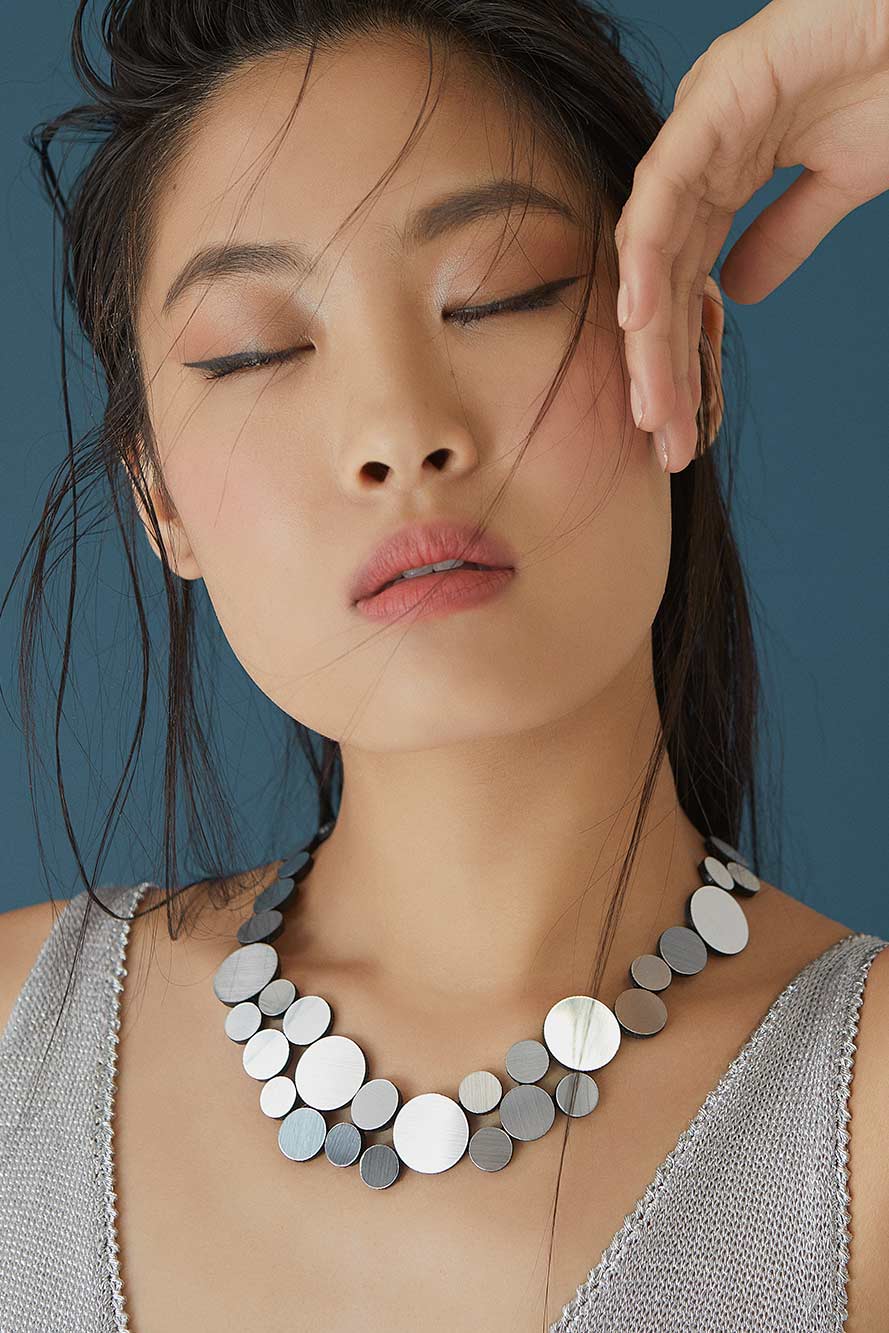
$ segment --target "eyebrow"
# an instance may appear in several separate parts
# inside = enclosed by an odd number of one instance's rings
[[[517,205],[530,212],[554,213],[579,226],[579,218],[567,202],[530,183],[499,178],[447,195],[417,210],[409,216],[405,227],[396,232],[406,252],[481,218],[493,215]],[[179,299],[197,283],[245,275],[301,274],[311,270],[316,261],[298,242],[231,242],[208,245],[191,256],[171,283],[163,302],[162,314],[166,316]]]

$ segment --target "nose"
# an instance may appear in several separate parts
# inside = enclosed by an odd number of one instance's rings
[[[389,410],[380,407],[354,432],[341,457],[342,482],[345,490],[357,496],[371,493],[381,489],[406,493],[436,483],[439,473],[456,480],[467,475],[478,466],[478,450],[468,426],[443,418],[443,413],[409,413],[402,404],[396,409],[390,405]]]

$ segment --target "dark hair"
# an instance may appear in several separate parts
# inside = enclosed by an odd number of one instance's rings
[[[144,732],[152,645],[139,571],[142,532],[132,492],[135,487],[149,516],[161,557],[169,632],[162,867],[169,936],[176,938],[188,915],[178,902],[177,797],[182,794],[190,839],[200,846],[205,875],[198,883],[218,906],[229,900],[239,882],[232,854],[238,835],[199,708],[196,586],[172,573],[145,474],[150,467],[165,507],[174,514],[152,434],[143,369],[135,332],[140,282],[152,237],[153,205],[160,184],[187,142],[196,114],[243,63],[298,47],[309,55],[351,39],[405,31],[428,46],[431,75],[437,51],[472,58],[496,82],[506,106],[534,128],[584,195],[584,224],[593,261],[572,337],[528,439],[547,411],[579,340],[589,306],[598,255],[616,272],[613,226],[632,188],[634,170],[663,124],[654,93],[622,52],[622,20],[573,0],[331,0],[107,0],[100,29],[111,67],[107,78],[90,61],[83,42],[87,0],[78,0],[72,35],[73,68],[90,99],[35,127],[25,140],[38,156],[42,184],[60,224],[62,280],[57,306],[68,450],[51,480],[41,516],[17,566],[2,609],[29,553],[34,560],[24,602],[19,663],[20,700],[38,846],[44,863],[35,791],[35,650],[48,601],[48,576],[68,560],[65,633],[55,700],[55,780],[67,835],[89,897],[109,912],[96,893],[97,875],[86,870],[66,801],[59,738],[70,663],[84,494],[100,489],[100,513],[112,516],[123,545],[139,628],[140,708],[126,762],[106,811],[101,849],[125,809]],[[696,829],[738,845],[745,811],[750,818],[749,857],[756,870],[760,862],[755,766],[759,681],[745,580],[728,515],[734,480],[724,416],[718,429],[728,477],[721,481],[713,452],[714,404],[724,405],[713,349],[701,335],[702,391],[695,459],[671,478],[672,544],[665,592],[652,627],[653,670],[662,727],[647,767],[633,832],[600,939],[588,993],[598,992],[660,764],[668,754],[682,808]],[[106,377],[107,398],[101,423],[75,443],[68,390],[65,324],[66,297]],[[287,724],[287,749],[298,746],[316,785],[318,825],[334,817],[343,778],[340,746],[293,720]],[[66,195],[49,150],[64,133],[100,139]]]

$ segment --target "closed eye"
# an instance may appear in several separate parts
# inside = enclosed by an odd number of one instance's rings
[[[560,291],[577,282],[582,275],[578,274],[544,284],[528,292],[475,307],[463,307],[449,313],[448,318],[462,327],[466,327],[492,315],[534,310],[553,306]],[[310,350],[310,345],[271,352],[258,351],[184,364],[189,367],[205,371],[203,378],[210,380],[219,379],[243,370],[287,362]]]

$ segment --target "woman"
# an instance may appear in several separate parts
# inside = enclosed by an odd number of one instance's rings
[[[841,216],[889,184],[889,40],[884,6],[779,0],[721,39],[694,64],[664,127],[620,48],[617,26],[566,0],[146,0],[112,3],[101,25],[112,64],[108,81],[88,64],[81,40],[85,0],[77,7],[74,60],[93,101],[42,128],[33,141],[64,227],[69,295],[107,376],[103,428],[70,461],[46,505],[25,630],[32,631],[60,501],[89,476],[108,477],[140,599],[131,523],[137,513],[161,566],[170,618],[165,885],[178,884],[172,841],[180,759],[193,827],[222,798],[197,715],[193,585],[202,580],[227,641],[256,686],[290,718],[318,787],[308,839],[282,829],[281,856],[247,871],[163,890],[152,882],[95,891],[91,880],[56,922],[48,904],[10,914],[4,933],[0,1327],[14,1329],[873,1330],[887,1323],[880,1285],[888,1192],[878,1128],[885,1107],[889,966],[884,939],[853,932],[753,874],[758,861],[754,753],[756,670],[745,590],[712,451],[723,424],[720,289],[710,275],[733,215],[777,164],[803,161],[805,175],[741,239],[722,269],[727,292],[756,301],[794,269]],[[59,189],[48,147],[67,124],[107,133],[70,197]],[[754,853],[735,851],[747,805]]]

